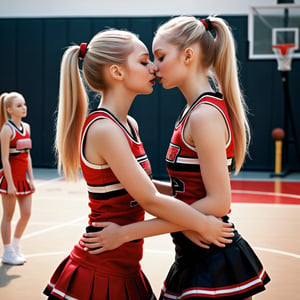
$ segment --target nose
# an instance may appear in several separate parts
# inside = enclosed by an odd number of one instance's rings
[[[151,72],[155,73],[156,72],[158,71],[158,68],[152,61],[150,65]]]

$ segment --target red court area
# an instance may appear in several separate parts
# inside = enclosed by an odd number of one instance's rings
[[[271,178],[270,174],[258,172],[241,172],[238,176],[232,175],[233,204],[229,219],[253,248],[261,260],[271,279],[265,291],[255,296],[254,300],[264,300],[299,299],[300,291],[299,279],[300,271],[300,242],[298,230],[300,226],[300,174],[290,174],[284,178]],[[87,217],[89,212],[88,201],[85,182],[81,179],[76,182],[67,182],[57,174],[57,169],[34,169],[36,191],[33,196],[33,209],[31,218],[22,240],[22,248],[28,262],[21,266],[13,266],[0,263],[0,300],[17,300],[21,299],[40,300],[46,300],[42,292],[57,265],[66,257],[82,235],[87,225]],[[168,233],[167,234],[146,238],[144,242],[144,254],[141,263],[143,269],[150,281],[155,294],[159,296],[162,285],[168,271],[174,260],[174,246]],[[15,226],[19,213],[18,209],[12,221]],[[0,256],[3,249],[0,244]],[[2,206],[0,206],[0,213],[2,213]]]
[[[274,179],[273,181],[255,181],[232,180],[231,184],[232,188],[232,202],[249,203],[259,203],[282,204],[300,204],[300,182],[288,181],[282,181],[278,179]]]

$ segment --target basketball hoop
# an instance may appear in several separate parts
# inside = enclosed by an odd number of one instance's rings
[[[296,49],[295,44],[289,43],[285,44],[278,44],[272,45],[273,51],[275,53],[278,64],[278,70],[281,71],[290,71],[291,69],[291,67],[292,55],[295,49]]]

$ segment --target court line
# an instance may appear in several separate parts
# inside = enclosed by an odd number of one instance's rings
[[[76,219],[72,221],[64,223],[41,230],[30,234],[24,235],[23,239],[31,238],[31,237],[35,236],[54,230],[67,226],[74,224],[87,218],[85,216]],[[250,194],[261,195],[266,195],[286,197],[300,199],[300,195],[288,194],[280,193],[266,192],[258,191],[236,190],[232,190],[232,193]],[[284,251],[273,249],[258,247],[252,247],[257,250],[261,251],[273,253],[282,255],[289,256],[300,259],[300,255]],[[144,252],[164,254],[169,254],[173,255],[174,251],[165,250],[149,249],[144,249]],[[28,255],[28,257],[32,257],[50,255],[58,255],[67,253],[67,251],[62,251],[60,252],[56,252],[40,253],[36,254]],[[38,187],[54,182],[58,181],[64,178],[63,176],[59,176],[49,180],[43,181],[35,186]]]
[[[44,233],[61,228],[63,227],[72,225],[83,220],[87,218],[86,214],[84,217],[80,217],[74,220],[64,223],[54,226],[41,230],[33,232],[34,233],[27,234],[22,237],[22,239],[27,239]],[[40,183],[36,184],[36,187],[39,187],[45,185],[50,184],[54,182],[58,181],[64,178],[64,176],[59,176],[48,180],[46,180]]]
[[[265,252],[287,256],[293,257],[297,259],[300,259],[300,255],[293,253],[279,250],[266,248],[258,247],[253,247],[255,250]],[[29,254],[25,256],[28,257],[37,257],[46,256],[53,255],[51,256],[67,254],[71,251],[67,250],[69,251],[46,252],[33,254]],[[168,250],[150,249],[144,249],[143,251],[148,253],[157,254],[174,255],[174,251],[172,250]]]
[[[258,247],[252,247],[256,250],[260,251],[273,253],[282,255],[289,256],[299,259],[300,259],[300,255],[293,253],[279,250],[266,248]],[[174,254],[174,251],[168,250],[147,249],[146,249],[144,249],[144,252],[159,254],[163,254],[172,255]]]
[[[36,187],[38,187],[49,184],[50,183],[52,183],[58,181],[65,178],[63,177],[65,176],[58,176],[60,177],[56,177],[52,179],[43,181],[37,184],[36,183]]]
[[[86,215],[82,217],[80,217],[78,218],[68,222],[62,223],[58,225],[47,228],[42,230],[36,231],[32,233],[27,234],[22,237],[22,239],[27,239],[44,233],[58,229],[64,227],[74,224],[81,221],[88,218],[87,217]]]
[[[30,224],[30,225],[35,226],[52,226],[53,224],[57,224],[57,222],[55,223],[54,221],[44,222],[35,221],[31,221]],[[83,225],[80,223],[76,224],[72,224],[67,226],[78,227]],[[17,224],[17,220],[13,222],[11,223],[13,224]],[[88,219],[88,216],[85,217]]]
[[[48,256],[63,255],[68,255],[70,252],[70,250],[66,251],[62,251],[52,252],[46,252],[40,253],[30,254],[26,255],[27,258],[32,257],[37,257]]]
[[[284,251],[273,249],[264,248],[258,247],[254,247],[254,249],[261,251],[274,253],[282,255],[294,257],[298,259],[300,259],[300,255]]]
[[[232,193],[245,194],[261,195],[276,196],[291,198],[300,199],[300,195],[290,194],[279,193],[273,192],[254,191],[243,190],[232,190]]]

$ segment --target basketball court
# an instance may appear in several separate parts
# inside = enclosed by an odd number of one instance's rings
[[[254,248],[271,277],[271,281],[267,286],[267,291],[257,295],[255,299],[267,300],[282,299],[300,299],[300,287],[299,283],[300,269],[300,236],[299,232],[300,224],[300,174],[291,173],[283,178],[275,178],[266,173],[259,173],[245,172],[232,179],[233,199],[231,220],[240,232]],[[57,174],[56,169],[34,169],[36,191],[33,195],[33,206],[32,217],[24,235],[22,245],[27,261],[23,266],[0,265],[0,299],[7,300],[27,299],[34,300],[45,299],[42,292],[52,273],[57,266],[79,240],[87,224],[88,206],[86,187],[82,178],[77,182],[67,182]],[[145,239],[144,256],[142,266],[150,281],[157,296],[158,295],[164,278],[174,258],[174,249],[170,236],[166,235]],[[12,225],[14,225],[18,215],[17,211]]]
[[[277,128],[272,131],[281,130],[281,135],[272,134],[277,143],[275,154],[280,161],[283,156],[283,163],[288,164],[289,159],[288,150],[289,146],[293,146],[299,160],[300,157],[299,135],[296,130],[295,115],[290,95],[289,74],[292,70],[292,61],[300,58],[300,49],[299,45],[300,35],[300,5],[292,3],[280,3],[290,1],[278,1],[280,4],[269,6],[259,5],[261,6],[250,6],[249,11],[248,22],[249,60],[277,60],[277,69],[280,73],[283,93],[283,108],[282,115],[283,121],[282,128]],[[284,144],[280,145],[282,140]]]
[[[254,249],[264,265],[271,278],[266,291],[253,297],[258,300],[300,300],[300,177],[300,173],[282,174],[282,165],[290,165],[287,146],[287,139],[292,137],[293,143],[289,146],[294,148],[299,158],[299,143],[291,112],[287,71],[292,71],[292,60],[300,58],[299,40],[300,16],[300,5],[280,4],[281,5],[249,7],[248,37],[249,41],[249,59],[258,60],[278,60],[278,72],[281,72],[284,95],[283,137],[275,136],[276,144],[276,166],[278,171],[276,175],[264,172],[244,172],[232,178],[233,203],[230,218],[238,230]],[[23,299],[38,300],[45,299],[42,292],[57,266],[79,240],[87,225],[89,209],[86,187],[82,178],[77,182],[67,182],[58,174],[56,169],[34,169],[36,191],[33,195],[33,203],[32,216],[22,240],[22,247],[28,261],[22,266],[13,266],[0,263],[0,300],[14,300]],[[168,234],[167,234],[145,239],[142,266],[154,289],[156,296],[158,296],[164,279],[174,258],[174,247]],[[17,210],[13,222],[13,229],[18,216]],[[0,244],[0,256],[3,249]],[[0,212],[2,216],[2,206]]]

